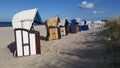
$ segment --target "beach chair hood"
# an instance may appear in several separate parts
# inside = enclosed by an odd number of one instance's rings
[[[59,20],[60,20],[58,16],[54,16],[54,17],[48,19],[45,23],[47,27],[47,28],[51,26],[56,27],[57,27]]]
[[[80,18],[76,18],[75,17],[76,23],[80,23],[81,22]]]
[[[58,23],[58,27],[61,26],[65,26],[67,24],[68,25],[69,24],[67,20],[68,19],[63,19]]]
[[[26,10],[19,12],[13,16],[12,20],[12,24],[14,29],[18,28],[22,28],[30,30],[34,22],[41,23],[41,21],[42,23],[41,18],[39,14],[38,9],[29,9],[31,10]]]

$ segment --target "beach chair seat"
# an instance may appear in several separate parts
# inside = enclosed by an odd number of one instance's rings
[[[85,31],[89,29],[88,26],[89,25],[81,25],[80,27],[81,31]]]
[[[63,36],[68,35],[69,31],[70,32],[68,27],[69,23],[67,20],[68,19],[62,19],[58,24],[58,26],[60,30],[60,35]]]
[[[72,19],[70,25],[71,33],[75,33],[80,32],[79,22],[78,24],[76,20],[77,19]]]
[[[80,28],[79,24],[75,24],[75,30],[76,34],[78,32],[80,32]]]
[[[68,30],[67,26],[65,27],[66,26],[61,26],[59,27],[60,31],[60,35],[63,36],[68,35]]]
[[[47,33],[48,37],[47,35],[48,40],[53,40],[60,39],[60,37],[59,28],[57,27],[49,27],[48,30],[48,35]]]

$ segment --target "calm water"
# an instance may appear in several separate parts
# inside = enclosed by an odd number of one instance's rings
[[[7,27],[12,26],[12,23],[10,22],[0,22],[0,27]],[[34,24],[37,25],[44,25],[44,23],[40,24]]]
[[[0,22],[0,27],[12,26],[12,23],[10,22]]]

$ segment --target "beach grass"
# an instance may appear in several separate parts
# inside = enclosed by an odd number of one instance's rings
[[[120,37],[120,16],[118,17],[113,18],[115,19],[108,20],[108,21],[105,25],[105,26],[107,29],[108,36],[113,40],[118,40]]]
[[[120,16],[117,17],[113,18],[115,19],[108,20],[104,26],[106,28],[105,33],[106,37],[105,35],[106,39],[105,37],[106,42],[105,46],[106,50],[106,53],[111,55],[111,59],[112,63],[111,63],[113,66],[113,68],[117,68],[120,67],[120,65],[117,64],[120,64],[120,61],[119,63],[117,59],[120,59],[116,56],[118,56],[120,52],[120,45],[119,47],[120,43],[119,45],[120,37]]]

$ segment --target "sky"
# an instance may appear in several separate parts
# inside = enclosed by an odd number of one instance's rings
[[[109,19],[113,18],[117,16],[120,16],[120,0],[0,0],[0,21],[10,21],[10,22],[12,21],[12,17],[17,13],[24,10],[30,10],[28,9],[38,8],[38,10],[42,19],[42,21],[48,20],[47,19],[57,15],[61,18],[59,19],[67,18],[72,19],[77,18],[89,20],[98,20]]]

